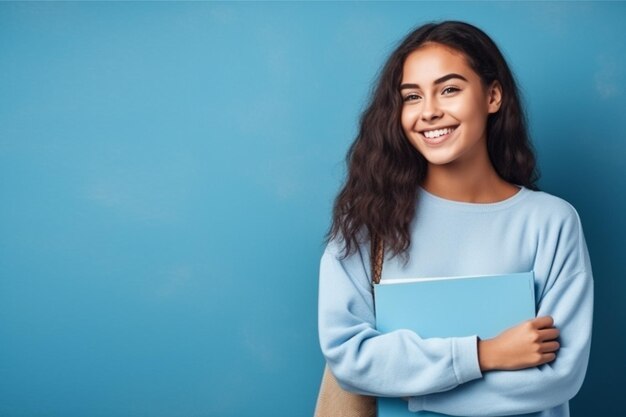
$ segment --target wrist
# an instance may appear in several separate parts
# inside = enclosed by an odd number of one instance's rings
[[[478,342],[478,357],[479,365],[481,372],[489,371],[496,369],[494,358],[493,343],[492,339],[482,340],[479,337]]]

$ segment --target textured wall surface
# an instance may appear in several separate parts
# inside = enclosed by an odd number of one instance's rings
[[[323,365],[317,339],[317,273],[332,202],[344,174],[343,160],[377,72],[394,45],[413,27],[430,20],[457,19],[479,25],[499,43],[520,82],[542,173],[540,188],[570,201],[580,213],[594,268],[596,303],[592,355],[585,385],[572,403],[572,416],[617,415],[620,390],[605,381],[620,381],[626,371],[622,355],[626,348],[626,281],[624,273],[626,127],[621,124],[626,103],[625,3],[94,3],[43,3],[0,3],[0,416],[139,416],[162,417],[185,416],[311,416]]]

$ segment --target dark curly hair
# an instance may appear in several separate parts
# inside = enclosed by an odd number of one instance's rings
[[[325,237],[327,243],[339,236],[344,243],[343,258],[355,251],[359,244],[368,242],[374,237],[380,239],[393,256],[406,252],[410,245],[410,226],[415,214],[418,190],[426,175],[427,161],[410,143],[403,131],[400,121],[403,104],[399,89],[407,56],[426,42],[438,43],[463,53],[469,65],[478,75],[486,87],[497,79],[502,87],[502,102],[499,111],[488,116],[487,125],[487,146],[490,160],[499,176],[507,182],[538,190],[536,183],[539,177],[533,149],[528,136],[525,116],[514,77],[503,56],[492,39],[477,27],[461,21],[446,21],[438,23],[429,23],[419,27],[406,36],[389,57],[378,77],[368,106],[361,116],[359,133],[346,154],[347,178],[334,202],[332,223]]]

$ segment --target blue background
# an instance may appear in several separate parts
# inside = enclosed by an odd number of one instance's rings
[[[626,373],[626,282],[624,275],[626,129],[624,125],[626,48],[624,23],[626,3],[1,3],[0,8],[0,416],[308,416],[312,414],[323,364],[317,338],[317,274],[332,203],[344,174],[343,160],[378,70],[397,42],[415,26],[433,19],[461,19],[480,26],[498,42],[521,83],[542,173],[541,188],[571,202],[581,215],[594,270],[596,301],[591,363],[583,389],[572,402],[572,416],[615,415],[621,411],[621,381]]]

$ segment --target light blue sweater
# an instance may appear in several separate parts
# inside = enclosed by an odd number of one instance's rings
[[[404,265],[399,255],[392,259],[387,254],[383,266],[383,279],[524,272],[534,270],[537,316],[552,316],[560,334],[560,346],[555,360],[541,366],[513,371],[492,371],[481,373],[478,361],[476,336],[424,339],[410,330],[399,330],[383,334],[376,330],[373,296],[370,282],[369,243],[363,243],[355,254],[340,261],[341,242],[330,241],[320,262],[319,303],[319,336],[323,354],[341,386],[351,391],[374,396],[411,397],[407,405],[411,411],[426,410],[453,415],[476,416],[497,416],[519,414],[538,416],[569,416],[568,402],[579,390],[585,377],[590,351],[593,310],[593,276],[588,252],[579,216],[574,208],[564,200],[544,192],[533,191],[523,187],[512,197],[496,203],[465,203],[444,199],[429,193],[420,187],[415,219],[412,224],[412,239],[409,262]]]

